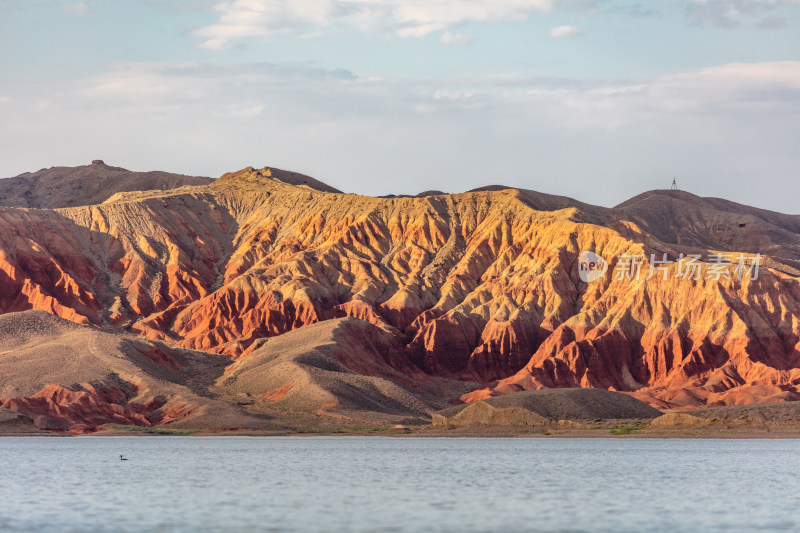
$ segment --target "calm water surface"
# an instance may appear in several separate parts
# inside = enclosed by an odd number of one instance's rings
[[[81,438],[0,438],[0,531],[90,532],[95,531],[588,531],[800,531],[800,440],[478,439],[437,439],[334,437],[261,438],[235,437],[89,437]],[[124,454],[130,461],[120,462],[118,454]]]

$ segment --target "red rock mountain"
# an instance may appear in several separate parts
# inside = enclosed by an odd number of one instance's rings
[[[350,346],[331,357],[349,373],[381,380],[379,386],[350,376],[351,390],[380,390],[380,399],[371,403],[414,414],[459,396],[468,401],[518,390],[557,387],[595,387],[627,392],[663,409],[800,399],[800,269],[800,218],[675,191],[651,191],[609,210],[566,198],[495,186],[452,196],[433,191],[424,196],[375,198],[342,193],[308,177],[274,169],[245,169],[210,182],[166,191],[120,192],[95,205],[54,209],[0,208],[0,314],[36,309],[103,331],[140,335],[182,349],[232,357],[228,375],[249,384],[241,390],[221,377],[213,393],[231,403],[237,394],[278,400],[296,393],[306,406],[311,396],[353,410],[340,385],[318,388],[336,373],[321,378],[303,351],[281,361],[264,351],[274,339],[327,320],[325,342]],[[737,274],[732,266],[706,279],[713,254],[725,252],[733,262],[742,252],[765,255],[758,277]],[[605,258],[611,266],[601,279],[587,284],[579,279],[578,256],[588,250]],[[677,279],[686,262],[649,266],[651,255],[672,261],[695,253],[704,261],[701,279]],[[618,256],[645,256],[640,279],[618,279]],[[334,320],[349,317],[364,320],[375,328],[363,334]],[[402,386],[416,395],[414,402],[386,383]],[[361,335],[371,339],[368,349],[352,339]]]

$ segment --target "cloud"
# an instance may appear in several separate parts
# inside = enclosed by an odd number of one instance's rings
[[[506,74],[450,76],[433,79],[394,79],[297,64],[134,63],[117,65],[109,72],[70,83],[48,84],[45,94],[0,84],[0,94],[13,99],[2,106],[4,128],[0,129],[0,177],[55,164],[82,164],[99,157],[116,165],[137,169],[160,169],[212,176],[248,165],[272,165],[308,173],[344,190],[368,194],[413,193],[432,188],[457,191],[497,182],[613,205],[646,189],[669,185],[674,174],[688,190],[708,196],[722,196],[785,211],[793,211],[798,189],[787,189],[800,165],[795,132],[800,109],[800,62],[738,63],[648,79],[602,79]],[[758,179],[761,186],[754,190],[751,179]]]
[[[93,14],[90,9],[88,5],[84,2],[77,3],[67,4],[63,6],[62,11],[68,13],[80,16],[89,16]]]
[[[787,25],[787,20],[783,17],[776,15],[771,15],[765,17],[758,22],[756,26],[761,29],[784,29]]]
[[[692,0],[687,4],[686,13],[688,18],[693,24],[712,26],[723,28],[733,28],[739,26],[742,21],[750,21],[758,19],[770,12],[784,5],[793,4],[800,4],[800,0]],[[773,29],[784,21],[776,20],[782,17],[766,17],[758,23],[758,27]]]
[[[232,0],[216,4],[214,10],[219,14],[216,23],[196,29],[192,34],[201,40],[197,47],[208,49],[225,49],[244,39],[279,33],[313,32],[337,25],[353,27],[361,31],[388,31],[400,37],[423,37],[431,33],[447,30],[461,23],[471,22],[522,20],[532,13],[547,12],[552,9],[554,0],[441,0],[433,2],[425,0]]]
[[[569,38],[578,36],[582,33],[580,29],[574,26],[564,25],[566,26],[561,26],[550,29],[548,33],[551,38]]]
[[[608,11],[614,13],[620,13],[631,17],[642,18],[652,17],[660,15],[661,13],[657,7],[649,6],[646,7],[639,3],[630,5],[611,7],[607,8]]]
[[[445,45],[452,46],[463,46],[468,45],[474,42],[474,38],[469,36],[464,35],[459,33],[452,33],[447,31],[442,34],[440,38],[440,42]]]

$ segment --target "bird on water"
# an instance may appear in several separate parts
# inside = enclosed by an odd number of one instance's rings
[[[123,457],[123,455],[121,455],[119,456],[121,461],[127,461],[128,459]]]

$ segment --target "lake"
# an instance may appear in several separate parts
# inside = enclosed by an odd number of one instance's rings
[[[0,532],[185,531],[659,531],[700,530],[707,531],[800,530],[800,440],[518,439],[334,437],[144,437],[0,438]]]

